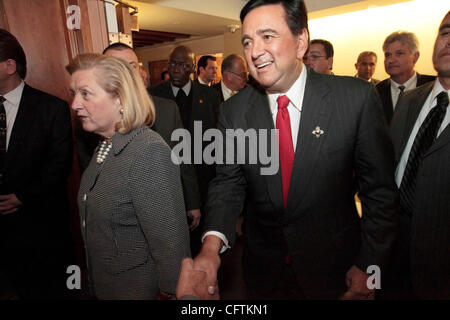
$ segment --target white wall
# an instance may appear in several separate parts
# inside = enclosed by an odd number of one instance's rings
[[[445,0],[416,0],[398,4],[328,17],[310,20],[309,27],[312,39],[317,38],[323,38],[332,42],[335,50],[333,72],[338,75],[353,75],[357,72],[354,67],[357,57],[360,52],[368,50],[376,52],[378,56],[378,64],[374,77],[381,80],[388,77],[384,69],[384,57],[382,49],[382,45],[386,37],[391,33],[400,29],[415,33],[419,41],[421,55],[416,66],[417,72],[436,75],[432,62],[432,54],[438,28],[443,18],[450,8],[449,2]]]

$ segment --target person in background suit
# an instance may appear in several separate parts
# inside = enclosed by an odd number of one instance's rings
[[[82,176],[78,197],[82,233],[85,244],[90,283],[93,295],[99,299],[156,299],[159,291],[166,295],[175,293],[182,259],[190,256],[188,230],[186,222],[179,167],[172,162],[170,148],[158,134],[149,128],[155,118],[154,105],[147,92],[137,70],[121,59],[97,54],[85,54],[77,57],[66,69],[71,76],[70,87],[74,98],[71,106],[82,123],[83,129],[100,135],[103,139]]]
[[[382,102],[387,123],[390,124],[399,97],[402,93],[415,88],[427,82],[435,80],[435,76],[423,75],[417,73],[414,69],[416,63],[420,57],[418,40],[414,33],[403,31],[396,31],[389,35],[385,40],[383,44],[383,49],[385,57],[384,63],[386,72],[391,77],[378,83],[376,87]]]
[[[222,78],[220,82],[212,86],[217,92],[220,98],[220,103],[226,100],[241,90],[245,87],[248,79],[248,72],[246,66],[245,60],[240,56],[236,54],[231,54],[224,59],[221,66],[222,74]]]
[[[374,84],[375,85],[379,83],[380,81],[376,79],[372,78],[372,77],[375,72],[376,67],[377,63],[377,56],[375,52],[369,51],[365,51],[360,53],[355,64],[355,69],[357,70],[357,74],[355,76],[361,79],[365,80]]]
[[[176,144],[171,139],[172,132],[183,127],[177,106],[172,100],[156,97],[152,97],[155,107],[156,114],[152,129],[158,133],[172,149]],[[200,197],[196,174],[193,165],[187,164],[181,164],[180,167],[181,178],[183,187],[186,212],[190,222],[190,229],[193,230],[199,225],[201,219],[200,202]],[[77,146],[82,172],[86,168],[90,161],[94,150],[97,146],[100,140],[98,135],[82,130],[79,122],[77,122]],[[122,59],[131,65],[136,69],[138,68],[138,59],[133,49],[127,45],[122,43],[115,43],[104,49],[103,54]]]
[[[334,51],[333,45],[329,41],[322,39],[313,39],[310,44],[307,52],[304,58],[304,63],[309,67],[315,71],[319,73],[328,74],[332,74]]]
[[[450,113],[448,109],[450,86],[450,10],[440,24],[433,52],[433,63],[438,75],[437,80],[425,84],[404,94],[398,103],[391,125],[391,136],[394,143],[397,167],[395,178],[400,190],[400,220],[399,233],[392,256],[392,268],[384,288],[388,298],[429,299],[450,299],[450,189]]]
[[[211,86],[217,74],[217,69],[218,69],[216,57],[208,55],[204,55],[199,59],[197,67],[197,79],[194,81],[196,82],[204,85]]]
[[[217,115],[220,102],[217,94],[213,88],[198,84],[190,80],[190,74],[194,72],[195,68],[194,61],[194,55],[190,49],[184,46],[177,46],[171,53],[169,59],[168,68],[170,75],[170,81],[161,83],[151,90],[152,95],[176,101],[180,112],[183,125],[189,132],[192,138],[195,139],[194,130],[194,125],[201,125],[201,132],[202,136],[205,131],[212,128],[216,128]],[[215,166],[202,162],[194,164],[197,174],[202,205],[205,203],[207,195],[209,183],[215,175]],[[191,234],[191,243],[192,253],[194,254],[199,250],[200,244],[200,228],[198,231]],[[191,163],[194,163],[194,149],[192,149],[192,159]],[[204,143],[201,151],[203,151],[208,143]],[[203,210],[201,215],[205,216]]]
[[[209,294],[217,293],[216,276],[220,263],[219,253],[233,245],[237,218],[246,201],[247,208],[244,236],[244,271],[250,299],[372,299],[375,291],[367,287],[367,267],[374,264],[383,267],[395,236],[397,191],[394,179],[394,162],[393,149],[374,87],[352,77],[338,77],[320,74],[304,66],[302,59],[308,47],[307,11],[303,0],[251,0],[241,10],[242,40],[247,65],[252,76],[265,88],[267,92],[260,92],[249,86],[222,104],[219,125],[225,140],[235,142],[227,129],[255,130],[261,134],[269,134],[267,130],[279,129],[278,144],[280,169],[273,175],[263,175],[260,170],[264,164],[217,164],[217,177],[210,183],[207,206],[207,216],[202,250],[194,260],[194,269],[206,271]],[[363,207],[363,218],[359,219],[353,197],[358,183]],[[246,145],[244,154],[234,145],[234,157],[249,157],[250,147]],[[279,159],[272,153],[272,163]]]
[[[68,266],[74,264],[70,228],[67,182],[72,165],[73,148],[70,110],[66,102],[58,98],[33,88],[24,82],[27,69],[25,53],[16,38],[6,30],[0,28],[0,273],[4,273],[18,299],[58,299],[70,297],[66,284]],[[1,291],[6,287],[6,283],[0,283]]]

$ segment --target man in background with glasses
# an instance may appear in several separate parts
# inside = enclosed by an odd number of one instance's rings
[[[321,39],[315,39],[311,41],[308,51],[305,55],[304,59],[304,63],[310,68],[319,73],[328,74],[332,74],[333,62],[334,51],[333,46],[329,41]]]
[[[224,59],[222,63],[222,78],[220,82],[212,86],[217,92],[219,96],[221,102],[225,101],[244,88],[246,85],[248,77],[248,73],[245,61],[242,57],[236,54],[231,54]]]

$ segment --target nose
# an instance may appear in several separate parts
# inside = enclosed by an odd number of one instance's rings
[[[72,104],[71,105],[71,109],[75,111],[82,109],[83,107],[81,100],[79,97],[79,94],[76,94],[73,98]]]
[[[255,60],[257,59],[264,54],[264,47],[263,42],[258,39],[255,39],[253,43],[251,51],[252,59]]]

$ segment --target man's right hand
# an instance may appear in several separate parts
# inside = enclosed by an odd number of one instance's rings
[[[217,273],[220,266],[220,259],[219,252],[222,245],[222,240],[217,237],[213,235],[208,235],[204,240],[201,252],[195,257],[194,262],[194,269],[206,272],[206,280],[208,288],[208,293],[213,296],[216,296],[216,299],[219,299],[219,291],[217,279]]]

